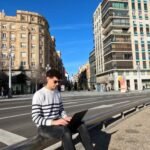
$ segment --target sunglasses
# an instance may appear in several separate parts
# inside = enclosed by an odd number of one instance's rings
[[[54,80],[54,84],[60,83],[60,80]]]

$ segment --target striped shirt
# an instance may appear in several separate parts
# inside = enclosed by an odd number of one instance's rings
[[[36,92],[33,97],[32,104],[32,119],[34,123],[38,126],[50,126],[52,122],[52,120],[60,118],[63,118],[67,116],[66,112],[64,110],[61,98],[60,93],[56,90],[53,91],[48,89],[44,87],[43,88]]]

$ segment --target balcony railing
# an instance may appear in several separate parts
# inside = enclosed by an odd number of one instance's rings
[[[114,69],[133,69],[133,64],[132,60],[130,60],[124,61],[126,60],[120,61],[121,60],[118,61],[114,60],[116,61],[113,60],[108,63],[105,63],[105,71],[111,70]]]
[[[120,39],[118,38],[115,39],[111,38],[109,39],[105,42],[103,44],[104,48],[111,43],[123,43],[121,44],[126,43],[124,44],[128,43],[131,43],[131,39],[129,38],[127,39],[123,38],[125,39],[121,38]]]
[[[105,41],[109,36],[114,35],[119,35],[130,36],[131,34],[131,32],[126,31],[128,32],[124,31],[118,31],[120,30],[116,31],[112,30],[113,31],[109,32],[109,34],[103,38],[103,41]]]
[[[129,23],[125,23],[117,22],[119,23],[115,22],[111,22],[102,32],[105,36],[106,35],[113,29],[120,29],[124,28],[125,29],[129,29],[130,25]]]

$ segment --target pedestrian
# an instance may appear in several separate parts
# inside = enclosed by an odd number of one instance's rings
[[[57,89],[59,82],[61,78],[61,74],[56,70],[52,69],[47,71],[46,76],[47,82],[45,86],[34,94],[32,102],[32,118],[33,122],[37,125],[39,135],[46,138],[52,138],[61,139],[64,150],[75,150],[75,146],[74,146],[72,138],[72,134],[74,131],[79,132],[82,142],[86,150],[93,150],[92,144],[89,136],[88,131],[84,123],[81,123],[81,124],[78,128],[73,131],[69,127],[69,122],[71,121],[71,117],[67,115],[64,109],[60,94],[60,93]]]
[[[4,89],[5,88],[1,87],[1,97],[5,96],[4,95]]]

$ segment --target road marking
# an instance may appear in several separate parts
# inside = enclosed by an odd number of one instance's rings
[[[103,108],[106,108],[115,106],[116,105],[126,103],[131,101],[123,101],[125,102],[113,103],[115,104],[102,105],[88,109],[91,110]]]
[[[33,106],[31,105],[26,105],[22,106],[19,106],[13,107],[1,108],[0,111],[12,109],[16,109],[28,107]],[[65,102],[64,104],[66,105],[70,104],[74,104],[78,102]]]
[[[13,107],[1,108],[0,111],[5,110],[14,109],[23,108],[31,106],[32,105],[26,105],[24,106],[18,106],[20,107],[16,106],[18,107]]]
[[[23,113],[25,114],[20,114],[11,116],[5,117],[1,117],[0,120],[11,118],[20,117],[21,116],[30,115],[32,113]]]
[[[4,144],[9,145],[16,144],[14,143],[20,142],[27,139],[27,138],[21,136],[7,131],[2,129],[0,129],[0,142],[4,143]]]

